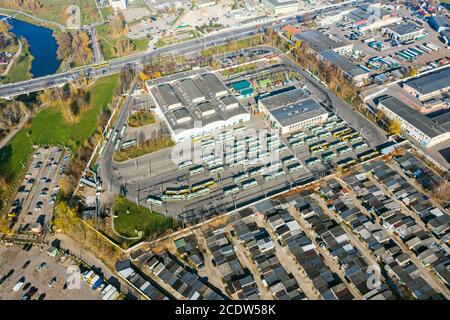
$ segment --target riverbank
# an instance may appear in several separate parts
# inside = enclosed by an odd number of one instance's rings
[[[28,43],[22,39],[18,39],[20,53],[15,57],[13,63],[9,64],[9,69],[4,72],[0,77],[0,83],[9,83],[22,81],[29,80],[32,76],[31,70],[32,68],[33,57],[30,53]]]

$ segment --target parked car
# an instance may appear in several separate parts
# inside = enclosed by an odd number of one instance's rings
[[[57,280],[57,278],[55,277],[53,277],[50,282],[49,285],[50,289],[51,288],[56,284]]]
[[[38,271],[40,271],[44,269],[45,269],[46,265],[45,261],[44,263],[43,261],[37,268]]]
[[[25,269],[27,266],[28,268],[29,263],[30,265],[30,260],[29,260],[25,262],[22,268]]]

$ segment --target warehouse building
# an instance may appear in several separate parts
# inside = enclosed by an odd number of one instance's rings
[[[330,50],[337,53],[342,55],[347,54],[351,52],[353,48],[353,44],[343,39],[340,39],[330,34],[326,35],[321,32],[314,30],[307,30],[301,32],[297,35],[294,38],[303,42],[306,42],[309,46],[314,52],[319,53]]]
[[[362,31],[372,30],[381,28],[394,23],[400,22],[402,19],[395,13],[393,11],[381,6],[381,3],[377,3],[378,4],[362,5],[358,6],[358,8],[353,10],[345,15],[345,20],[352,23],[356,28]]]
[[[362,85],[369,75],[369,72],[363,69],[355,64],[343,55],[351,53],[353,49],[353,44],[341,39],[339,39],[335,36],[331,34],[327,35],[315,30],[307,30],[293,37],[298,41],[305,42],[310,50],[323,61],[329,62],[337,68],[349,79],[356,85]]]
[[[283,14],[290,13],[298,11],[298,7],[299,1],[297,0],[262,0],[263,5],[273,14],[277,15],[278,14]]]
[[[288,93],[283,93],[259,100],[258,102],[260,110],[265,113],[266,120],[272,128],[276,128],[279,129],[281,134],[287,134],[299,130],[308,125],[315,124],[319,124],[325,121],[328,117],[328,113],[321,105],[311,98],[301,98],[293,99],[296,90],[289,91]],[[298,94],[297,97],[301,97]]]
[[[388,35],[391,39],[396,40],[400,42],[403,42],[411,40],[415,40],[415,39],[425,35],[424,29],[419,27],[413,23],[401,23],[399,24],[393,24],[386,27],[382,29],[382,33]]]
[[[238,101],[235,97],[229,94],[225,85],[213,74],[207,74],[192,78],[188,78],[165,84],[152,86],[147,83],[148,90],[156,105],[156,115],[165,122],[171,134],[172,138],[175,142],[186,141],[190,140],[196,137],[200,137],[216,130],[239,124],[250,120],[250,114]]]
[[[450,139],[450,131],[446,130],[445,128],[413,108],[407,105],[407,104],[395,97],[389,96],[385,96],[380,99],[378,103],[378,108],[383,111],[386,117],[393,120],[399,121],[402,130],[407,133],[425,147],[430,147]]]
[[[439,33],[443,31],[450,30],[450,23],[448,19],[444,16],[431,16],[428,20],[429,25],[437,32]]]
[[[450,68],[446,68],[439,71],[427,74],[407,81],[403,83],[403,89],[413,96],[423,101],[446,93],[450,92]]]

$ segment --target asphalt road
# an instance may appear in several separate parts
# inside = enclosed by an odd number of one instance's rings
[[[232,28],[197,39],[175,44],[161,48],[116,59],[110,60],[108,66],[93,69],[93,65],[89,65],[69,71],[16,83],[8,84],[0,86],[0,97],[6,98],[10,98],[17,95],[30,93],[48,88],[62,85],[68,82],[85,76],[94,77],[100,77],[119,72],[123,67],[130,66],[136,66],[150,62],[153,57],[165,54],[174,54],[179,55],[194,52],[199,52],[205,48],[212,47],[234,40],[251,36],[257,34],[264,33],[264,29],[268,27],[279,28],[283,26],[297,21],[297,15],[281,18],[281,21],[270,21],[259,24],[257,29],[254,25]],[[304,11],[303,14],[315,12],[325,12],[341,6],[348,6],[349,4],[359,2],[355,0],[340,3],[333,5],[329,5],[325,8],[318,8],[308,11]]]

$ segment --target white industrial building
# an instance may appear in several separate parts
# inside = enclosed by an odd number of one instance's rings
[[[265,115],[265,117],[271,127],[279,130],[281,134],[286,134],[300,130],[308,125],[313,125],[322,123],[328,119],[328,112],[317,102],[311,98],[305,98],[302,90],[298,89],[295,89],[290,91],[285,92],[262,99],[258,101],[258,107]]]
[[[172,137],[175,142],[188,141],[194,138],[203,136],[217,130],[236,125],[250,120],[250,113],[240,104],[236,98],[228,93],[228,89],[217,76],[211,73],[207,73],[193,78],[187,78],[167,83],[156,85],[147,82],[147,88],[156,105],[156,115],[165,122],[171,133]]]
[[[425,147],[430,147],[450,139],[450,131],[436,122],[409,106],[407,104],[395,97],[389,96],[382,97],[378,103],[378,109],[382,110],[387,118],[394,120],[399,122],[403,131],[407,133]]]
[[[276,15],[278,14],[282,14],[293,13],[297,11],[298,11],[299,5],[299,1],[297,0],[262,0],[263,5],[272,13]]]

